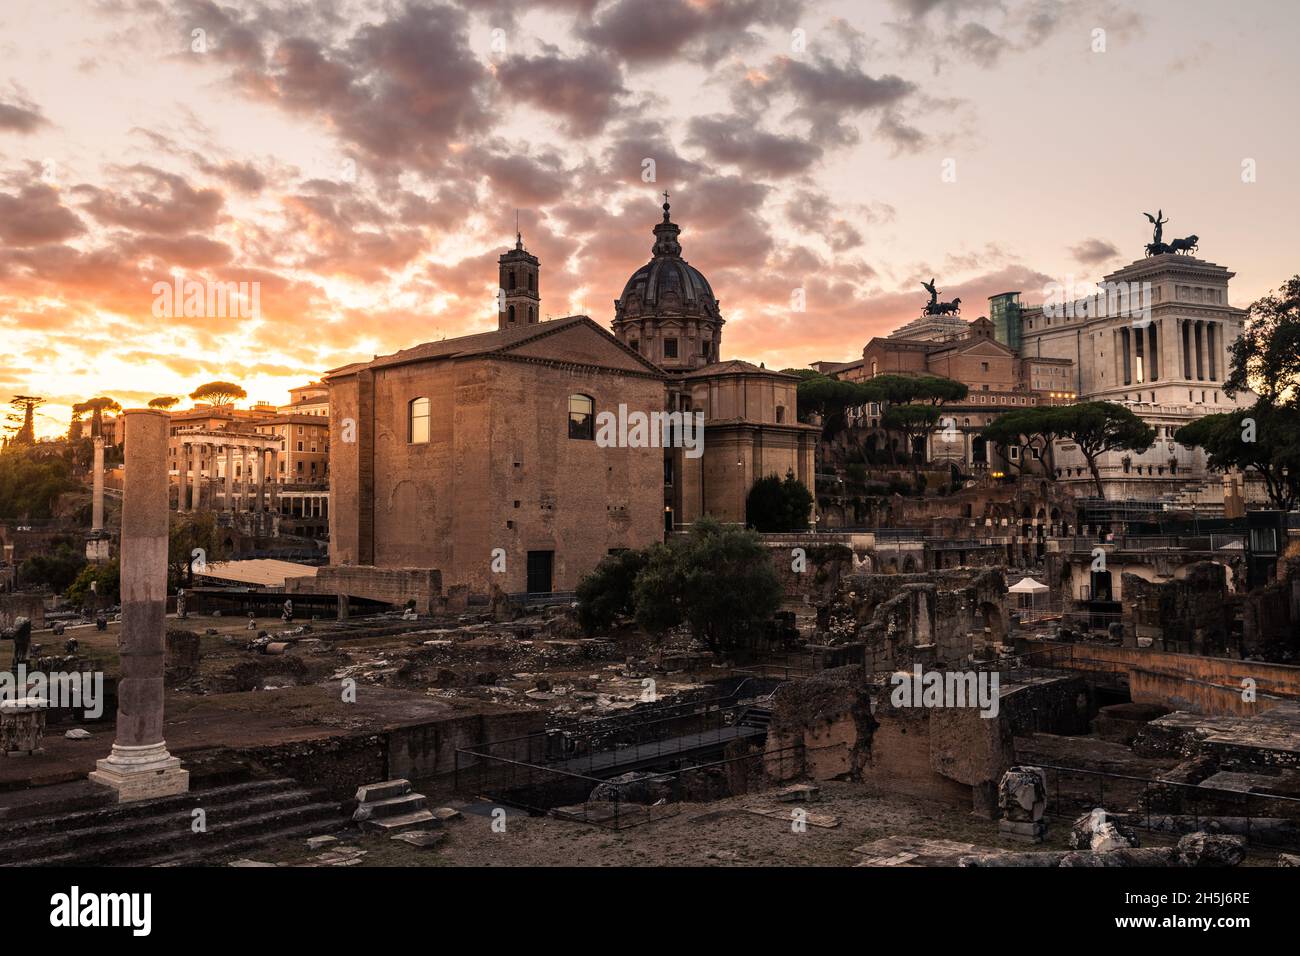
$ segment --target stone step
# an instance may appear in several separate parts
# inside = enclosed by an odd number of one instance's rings
[[[437,818],[433,812],[427,809],[420,809],[408,814],[363,820],[360,824],[363,830],[367,830],[390,833],[394,833],[412,829],[430,827],[438,822]]]
[[[136,866],[167,867],[196,865],[227,856],[268,845],[273,842],[296,840],[323,834],[340,832],[347,827],[347,821],[341,818],[331,816],[292,827],[272,830],[261,834],[232,839],[199,850],[150,858],[130,865]]]
[[[41,833],[82,829],[92,825],[103,826],[119,821],[148,817],[175,811],[187,811],[200,806],[205,808],[248,800],[262,794],[283,793],[299,788],[295,781],[283,777],[249,781],[193,791],[175,796],[99,807],[93,809],[28,816],[22,819],[0,824],[0,847],[14,840]]]
[[[411,793],[411,785],[409,781],[401,778],[378,783],[360,786],[357,790],[355,799],[362,804],[371,803],[405,795]]]
[[[188,824],[159,828],[147,836],[121,837],[113,842],[75,848],[54,856],[4,865],[80,866],[147,865],[174,857],[200,859],[225,850],[234,842],[242,847],[260,845],[278,838],[287,831],[309,830],[316,832],[340,828],[346,824],[340,805],[333,800],[323,800],[227,820],[208,819],[206,833],[191,833]],[[178,847],[192,847],[178,852]]]
[[[0,865],[14,862],[37,861],[48,856],[53,856],[73,847],[88,848],[125,839],[138,839],[159,831],[182,833],[189,832],[195,819],[192,808],[166,809],[153,815],[122,820],[81,821],[81,826],[50,832],[44,832],[0,843]],[[209,826],[220,820],[232,820],[276,809],[288,809],[311,802],[317,798],[311,791],[295,788],[255,793],[243,800],[214,803],[202,802],[197,806],[205,811],[205,823]]]
[[[408,793],[404,795],[380,800],[373,800],[359,805],[354,813],[353,819],[359,821],[399,816],[426,808],[426,799],[424,795],[416,793]]]

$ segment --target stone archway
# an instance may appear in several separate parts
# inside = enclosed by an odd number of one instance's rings
[[[991,642],[1003,642],[1007,632],[1005,619],[1001,610],[992,602],[986,601],[980,603],[978,611],[978,621],[987,640]]]

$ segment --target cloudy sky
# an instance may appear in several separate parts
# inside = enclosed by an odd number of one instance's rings
[[[1243,306],[1296,271],[1299,135],[1292,114],[1300,70],[1292,48],[1300,17],[1290,0],[1127,2],[1108,0],[459,0],[264,0],[0,0],[0,392],[45,395],[40,433],[64,431],[71,402],[106,393],[130,407],[219,378],[243,383],[251,399],[286,402],[287,390],[334,366],[427,341],[496,327],[496,256],[512,243],[517,209],[527,247],[542,259],[542,313],[554,317],[581,312],[607,324],[626,277],[648,259],[663,189],[669,191],[686,258],[708,275],[727,319],[722,354],[782,367],[857,356],[866,340],[916,316],[933,275],[943,298],[961,296],[972,319],[992,293],[1019,288],[1032,303],[1047,283],[1093,279],[1138,257],[1151,232],[1143,211],[1165,210],[1165,238],[1197,233],[1202,257],[1234,268],[1232,303]],[[155,284],[175,279],[259,283],[257,316],[158,316]],[[799,288],[807,309],[791,310]]]

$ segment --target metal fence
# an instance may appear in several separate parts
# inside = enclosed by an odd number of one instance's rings
[[[592,720],[572,721],[540,733],[489,742],[455,752],[454,788],[459,793],[478,795],[535,812],[546,812],[614,828],[647,822],[677,811],[663,808],[686,798],[714,799],[722,790],[736,786],[737,762],[755,755],[730,752],[762,743],[766,738],[767,696],[742,697],[747,690],[752,694],[760,687],[754,678],[746,678],[730,694],[704,700],[657,705]],[[636,771],[642,771],[632,780],[613,779]]]
[[[679,814],[685,802],[714,800],[760,788],[771,773],[783,779],[803,764],[802,743],[769,751],[758,749],[641,776],[632,781],[617,781],[555,767],[475,754],[476,764],[461,766],[462,751],[457,751],[457,792],[476,795],[538,814],[544,814],[615,830],[650,823]]]
[[[1090,553],[1097,548],[1110,550],[1139,552],[1160,550],[1202,552],[1212,552],[1230,548],[1246,548],[1246,533],[1223,533],[1155,535],[1117,535],[1108,540],[1076,536],[1058,539],[1069,553]]]
[[[576,600],[576,591],[556,591],[554,592],[525,592],[508,594],[507,596],[511,601],[527,606],[537,606],[555,604],[573,604]]]
[[[1037,767],[1047,772],[1047,813],[1054,817],[1074,820],[1095,808],[1105,808],[1108,818],[1128,828],[1175,838],[1213,825],[1214,832],[1243,836],[1251,845],[1283,849],[1300,848],[1300,798],[1255,792],[1215,789],[1196,784],[1160,780],[1104,771],[1059,766],[1026,760],[1024,764]]]

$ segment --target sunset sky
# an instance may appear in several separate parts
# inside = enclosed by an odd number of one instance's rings
[[[45,395],[38,433],[65,432],[70,403],[104,393],[131,407],[220,378],[242,383],[251,399],[285,403],[288,389],[349,361],[496,326],[496,256],[513,243],[516,208],[527,248],[540,257],[543,315],[583,313],[608,326],[625,279],[649,258],[662,190],[669,190],[685,256],[710,279],[726,320],[722,354],[780,367],[858,356],[865,341],[915,317],[928,296],[919,283],[937,276],[941,298],[963,297],[965,319],[983,313],[987,295],[1017,288],[1033,303],[1049,282],[1092,280],[1140,256],[1152,230],[1142,212],[1164,209],[1166,239],[1197,233],[1201,257],[1233,268],[1232,304],[1243,306],[1297,271],[1299,133],[1294,119],[1300,6],[1286,0],[1139,2],[1028,0],[545,0],[214,2],[203,0],[0,0],[0,392]],[[155,317],[153,285],[176,277],[260,283],[260,317]],[[793,290],[805,290],[806,312],[791,311]],[[644,160],[654,160],[655,181],[643,182]]]

